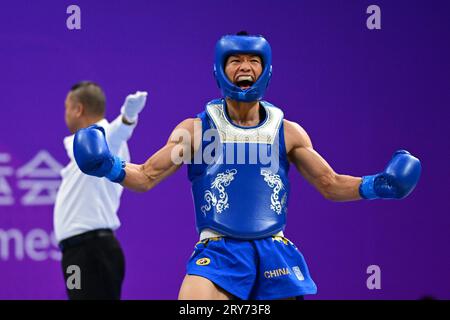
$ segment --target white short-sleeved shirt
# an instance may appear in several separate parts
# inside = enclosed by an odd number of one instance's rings
[[[97,229],[107,228],[115,230],[121,225],[117,213],[123,188],[120,184],[111,182],[106,178],[100,178],[87,175],[81,172],[75,161],[73,153],[73,145],[74,135],[64,138],[64,144],[70,160],[69,164],[61,170],[62,181],[56,197],[54,209],[54,229],[56,238],[58,242],[70,237],[86,232]],[[122,123],[122,116],[118,116],[111,124],[104,118],[96,124],[105,129],[106,137],[110,151],[129,163],[130,157],[127,141],[131,136],[136,124],[130,125],[126,125]]]

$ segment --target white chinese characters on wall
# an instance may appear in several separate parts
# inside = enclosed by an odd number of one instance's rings
[[[40,150],[33,158],[23,165],[15,170],[10,164],[11,160],[11,155],[7,153],[0,153],[0,206],[10,206],[19,203],[24,206],[30,206],[53,205],[55,201],[57,191],[61,182],[60,172],[63,167],[47,150]],[[14,177],[16,179],[16,183],[17,188],[26,192],[19,198],[14,195],[12,186]]]

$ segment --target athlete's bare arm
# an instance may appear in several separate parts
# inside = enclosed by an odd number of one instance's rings
[[[345,175],[337,174],[325,160],[314,150],[310,139],[307,133],[301,126],[294,122],[284,120],[284,126],[285,140],[289,161],[293,163],[304,178],[310,183],[327,199],[334,201],[348,201],[361,199],[359,192],[359,186],[362,178]]]
[[[183,163],[179,161],[174,161],[174,159],[182,159],[186,156],[185,152],[190,151],[190,155],[194,154],[198,147],[200,139],[194,139],[194,134],[201,134],[201,129],[193,129],[201,125],[201,120],[197,118],[191,118],[183,121],[173,130],[165,146],[152,155],[144,164],[137,164],[127,163],[125,170],[127,175],[121,185],[134,191],[141,192],[148,191],[164,179],[171,175],[179,169]]]

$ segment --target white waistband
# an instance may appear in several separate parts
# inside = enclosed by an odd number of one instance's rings
[[[211,229],[205,229],[201,231],[200,236],[200,241],[202,241],[205,239],[217,237],[223,237],[225,236]],[[277,236],[284,237],[284,235],[283,231],[280,231],[275,234],[271,235],[273,236]]]

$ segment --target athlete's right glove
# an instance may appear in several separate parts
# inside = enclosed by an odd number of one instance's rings
[[[73,145],[75,161],[82,172],[88,175],[107,178],[113,182],[121,183],[125,177],[125,162],[118,157],[111,154],[106,141],[104,129],[96,124],[92,126],[78,130],[75,136]]]
[[[413,190],[417,184],[421,173],[421,164],[419,159],[413,156],[407,150],[397,150],[394,154],[384,171],[375,175],[368,176],[364,176],[359,188],[359,192],[362,198],[367,199],[377,199],[381,198],[386,199],[402,199],[409,195]]]

